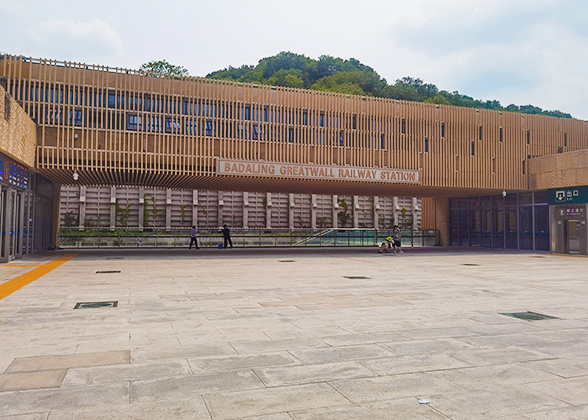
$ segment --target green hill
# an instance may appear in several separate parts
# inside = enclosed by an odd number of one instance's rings
[[[209,78],[233,80],[243,82],[292,87],[359,95],[450,105],[465,107],[518,112],[529,114],[539,114],[563,118],[573,118],[570,114],[558,110],[548,111],[532,105],[517,106],[513,104],[503,107],[498,100],[481,101],[455,91],[451,92],[440,90],[433,84],[424,83],[421,79],[408,77],[396,80],[394,84],[390,84],[373,69],[353,58],[346,60],[326,55],[320,56],[318,60],[290,52],[282,52],[274,56],[261,59],[256,66],[231,67],[208,74]]]

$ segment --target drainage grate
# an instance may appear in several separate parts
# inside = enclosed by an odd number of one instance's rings
[[[501,313],[502,315],[509,316],[529,321],[543,320],[550,319],[560,319],[556,317],[555,317],[527,311],[528,312],[508,313]]]
[[[85,309],[98,308],[117,307],[118,305],[118,301],[106,301],[102,302],[85,302],[77,303],[74,308],[75,309]]]
[[[124,257],[106,257],[106,260],[120,260],[124,259]]]
[[[295,260],[280,260],[277,262],[295,262]]]
[[[120,269],[115,271],[96,271],[97,274],[116,273],[121,273]]]
[[[533,256],[530,258],[547,258],[544,256]]]
[[[479,264],[470,263],[466,263],[461,265],[468,266],[479,266]]]
[[[343,276],[344,278],[351,279],[370,279],[370,277],[362,276]]]

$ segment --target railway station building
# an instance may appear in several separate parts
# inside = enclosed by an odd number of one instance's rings
[[[0,55],[0,178],[2,238],[1,261],[56,245],[58,227],[68,212],[75,211],[80,229],[88,220],[110,229],[120,228],[119,208],[129,209],[127,221],[143,229],[147,226],[141,211],[147,199],[166,212],[159,222],[162,229],[194,224],[213,227],[224,221],[243,228],[351,228],[382,229],[391,224],[403,224],[403,228],[439,231],[439,244],[587,254],[588,150],[588,129],[585,121],[536,115],[449,106],[190,77],[158,76],[136,70]]]

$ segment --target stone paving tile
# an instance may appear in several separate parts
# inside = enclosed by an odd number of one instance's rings
[[[302,350],[294,350],[289,352],[305,363],[322,363],[342,361],[353,360],[381,358],[394,356],[393,352],[389,351],[383,345],[369,344],[364,345],[340,346],[330,348]]]
[[[418,398],[428,398],[433,395],[437,395],[461,389],[459,386],[431,373],[413,373],[407,374],[358,379],[335,381],[329,383],[342,394],[354,403],[359,404],[370,402],[398,399],[409,397]]]
[[[280,353],[263,353],[229,356],[215,357],[188,359],[190,366],[194,372],[204,372],[215,371],[232,370],[257,367],[275,366],[300,364],[300,361],[295,358],[290,354],[285,351]]]
[[[6,416],[0,415],[0,420],[47,420],[49,415],[49,412],[45,412],[41,413],[35,413],[18,415],[10,416]]]
[[[240,419],[249,417],[258,416],[333,406],[346,406],[352,403],[327,384],[311,384],[309,385],[302,385],[233,392],[228,392],[205,395],[205,400],[214,420]]]
[[[154,378],[160,379],[186,376],[192,374],[190,367],[185,359],[167,360],[163,363],[159,361],[154,361],[150,363],[128,364],[123,365],[68,369],[67,373],[63,382],[63,386],[79,386],[112,382],[117,382],[141,380],[150,380]]]
[[[132,352],[132,363],[150,360],[161,359],[193,358],[200,357],[223,355],[235,355],[235,350],[227,344],[214,344],[212,345],[206,345],[191,347],[179,347],[173,350],[156,347],[151,348],[143,346]]]
[[[445,354],[422,354],[418,355],[410,355],[376,359],[360,360],[357,362],[379,375],[390,375],[431,371],[449,369],[468,367],[472,365]]]
[[[31,357],[17,358],[11,363],[4,373],[22,372],[44,370],[51,370],[64,368],[85,367],[123,364],[130,363],[130,351],[111,351],[111,352],[64,355],[55,355]]]
[[[458,351],[477,348],[472,345],[466,343],[460,340],[452,339],[435,339],[431,340],[421,340],[379,344],[384,348],[398,355],[410,355],[430,353],[450,353]]]
[[[580,358],[570,357],[572,358],[564,358],[540,361],[533,361],[526,363],[529,365],[561,377],[568,378],[583,376],[588,376],[588,357]]]
[[[574,405],[583,405],[588,404],[588,376],[573,378],[567,378],[541,382],[527,385],[531,389]]]
[[[170,399],[185,398],[193,395],[227,391],[241,390],[259,388],[264,388],[263,384],[252,371],[247,370],[243,371],[237,371],[223,372],[212,374],[201,374],[178,378],[170,378],[158,380],[148,380],[132,381],[130,387],[130,394],[131,402],[141,402],[159,399]]]
[[[42,412],[56,410],[77,409],[90,406],[107,406],[113,404],[128,403],[129,399],[129,393],[128,384],[106,385],[62,388],[6,392],[0,393],[0,412],[6,415],[13,415]]]
[[[0,374],[0,392],[35,389],[52,388],[60,387],[66,373],[66,369],[61,369],[59,370],[51,370],[35,372]]]
[[[454,420],[487,419],[500,419],[525,415],[530,412],[570,407],[565,402],[531,390],[526,384],[524,387],[515,385],[503,386],[497,385],[491,387],[479,389],[469,389],[461,391],[451,392],[438,396],[431,396],[430,405],[436,410]]]
[[[545,339],[555,341],[588,340],[588,328],[577,328],[573,329],[562,329],[550,331],[545,331],[529,333],[531,336]]]
[[[553,359],[554,357],[551,355],[518,347],[507,347],[509,348],[487,349],[481,349],[454,351],[449,353],[454,357],[470,364],[480,366],[489,365],[504,364],[537,360]]]
[[[248,353],[265,352],[278,351],[294,349],[308,348],[327,347],[327,344],[320,340],[316,339],[299,340],[293,339],[286,340],[273,340],[251,341],[241,341],[231,342],[232,347],[240,354]]]
[[[278,367],[262,368],[253,368],[255,373],[264,384],[270,387],[330,381],[344,379],[368,377],[376,376],[375,373],[354,361],[329,363]]]
[[[381,333],[383,332],[364,332],[362,333],[357,333],[322,337],[321,340],[331,346],[341,346],[365,344],[398,342],[407,340],[394,332]]]
[[[466,368],[446,370],[437,372],[431,372],[431,377],[441,378],[445,379],[462,387],[470,389],[479,389],[487,387],[502,386],[506,384],[523,384],[551,380],[559,378],[552,374],[535,367],[530,363],[512,363],[510,364],[483,366],[478,366]]]
[[[382,420],[446,420],[446,417],[437,413],[430,407],[418,403],[416,398],[408,398],[400,400],[388,401],[349,407],[341,407],[294,412],[289,413],[293,420],[355,420],[359,419]]]
[[[132,403],[110,405],[102,410],[92,409],[68,410],[52,410],[49,415],[48,420],[102,420],[106,419],[111,420],[210,420],[210,416],[201,396],[174,400],[165,400],[165,405],[158,402]]]
[[[401,330],[396,333],[407,340],[415,340],[430,339],[441,338],[464,337],[478,335],[478,333],[471,331],[471,327],[448,327],[444,328],[427,328],[407,330]]]
[[[240,418],[240,420],[292,420],[292,417],[287,413],[274,413],[276,414],[263,415],[259,416],[255,416],[243,418]]]
[[[588,419],[588,405],[583,405],[581,406],[569,407],[553,410],[526,414],[526,418],[533,420],[584,420]]]
[[[549,343],[549,341],[543,338],[540,338],[525,334],[510,334],[506,335],[478,336],[460,337],[458,340],[476,347],[485,348],[496,348],[513,346],[517,346],[529,348],[533,348],[534,346]]]

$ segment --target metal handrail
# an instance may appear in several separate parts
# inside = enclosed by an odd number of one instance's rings
[[[388,229],[360,229],[356,228],[336,229],[248,229],[236,228],[231,230],[232,241],[235,247],[309,247],[316,246],[321,247],[340,246],[355,247],[378,246],[392,231]],[[174,229],[155,229],[149,232],[143,231],[118,229],[114,231],[108,230],[91,230],[61,229],[59,243],[61,248],[118,248],[141,247],[188,247],[190,240],[189,230],[184,227]],[[435,246],[439,244],[439,232],[435,230],[402,230],[402,237],[403,246],[414,247]],[[201,247],[216,247],[223,243],[223,238],[217,229],[205,228],[199,230],[198,240]]]

